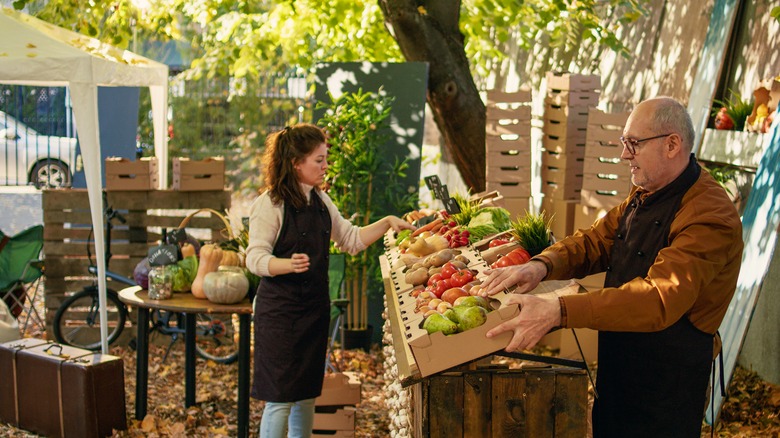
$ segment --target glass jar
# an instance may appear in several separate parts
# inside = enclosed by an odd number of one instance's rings
[[[173,293],[172,284],[173,279],[172,270],[167,264],[162,266],[153,266],[148,275],[148,294],[150,299],[159,300],[170,299]]]

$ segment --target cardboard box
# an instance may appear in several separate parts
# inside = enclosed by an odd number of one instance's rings
[[[584,160],[583,173],[585,175],[593,175],[597,176],[602,175],[614,175],[614,177],[624,180],[630,180],[631,176],[630,168],[628,164],[620,159],[600,157],[596,158],[586,156]]]
[[[542,153],[542,168],[551,167],[561,169],[578,174],[582,174],[584,169],[584,164],[585,158],[579,153],[566,153],[543,150]]]
[[[581,91],[590,91],[599,90],[601,86],[600,76],[596,75],[589,75],[564,72],[546,72],[547,90],[554,90]]]
[[[605,215],[611,207],[609,208],[594,207],[582,204],[578,204],[575,208],[574,224],[573,225],[574,230],[585,229],[589,229],[595,221]]]
[[[584,126],[588,125],[589,111],[588,107],[561,105],[550,103],[545,104],[543,117],[546,124],[548,120],[563,123],[569,123],[578,126]]]
[[[510,123],[515,123],[528,120],[530,121],[531,117],[531,106],[523,106],[503,108],[496,106],[486,106],[486,119],[489,121],[506,121]]]
[[[524,183],[524,182],[531,183],[531,170],[530,166],[524,167],[513,165],[505,165],[497,166],[489,165],[486,170],[486,181],[501,182],[515,182]]]
[[[541,189],[543,194],[547,197],[560,200],[568,200],[579,201],[581,196],[582,179],[578,179],[571,182],[558,183],[551,181],[547,181],[543,180]]]
[[[584,152],[585,157],[596,158],[596,159],[603,158],[610,158],[618,161],[622,161],[620,158],[623,150],[623,146],[618,140],[612,141],[597,141],[591,140],[586,142]]]
[[[333,409],[329,409],[322,407],[315,408],[313,430],[324,431],[355,431],[356,407],[352,406],[345,406]]]
[[[357,374],[353,372],[345,372],[341,373],[327,373],[323,383],[322,394],[315,399],[315,406],[352,405],[357,405],[361,399],[361,383]]]
[[[582,186],[583,178],[582,169],[577,169],[572,166],[565,168],[560,168],[552,166],[542,166],[541,171],[541,179],[543,184],[548,183],[554,183],[564,185],[575,185],[581,188]]]
[[[158,161],[156,157],[145,157],[135,161],[120,157],[108,157],[105,161],[105,174],[106,178],[105,189],[108,191],[138,191],[155,190],[159,188]]]
[[[585,174],[582,183],[582,188],[588,190],[604,193],[613,193],[624,198],[629,194],[633,186],[629,177],[622,176],[615,174]]]
[[[514,123],[500,123],[496,121],[487,120],[486,125],[486,136],[495,136],[500,137],[505,140],[515,140],[519,138],[529,138],[531,133],[531,125],[530,120],[520,120]]]
[[[446,336],[440,332],[429,334],[423,329],[417,325],[410,325],[408,333],[408,344],[412,352],[421,377],[426,377],[479,358],[505,348],[511,339],[513,333],[507,332],[492,338],[486,338],[485,334],[492,328],[518,315],[520,311],[516,305],[504,305],[503,303],[509,294],[503,293],[492,296],[502,303],[501,307],[488,313],[486,322],[482,325],[461,333]]]
[[[619,140],[623,133],[623,128],[618,129],[613,126],[588,124],[586,130],[586,142],[600,142],[603,144],[619,145],[622,149],[622,145]]]
[[[510,214],[513,219],[519,215],[524,214],[527,212],[533,211],[532,198],[530,195],[523,197],[504,197],[505,207]]]
[[[521,154],[527,153],[530,160],[530,152],[531,148],[530,141],[530,136],[519,136],[515,138],[503,138],[499,136],[486,135],[486,154],[497,153],[501,153],[505,152]]]
[[[543,132],[547,135],[561,139],[566,139],[567,144],[568,142],[585,143],[587,140],[587,135],[588,125],[584,123],[563,123],[558,121],[545,119],[544,121]]]
[[[504,197],[506,202],[509,202],[509,198],[529,198],[531,195],[531,182],[529,181],[524,182],[510,181],[486,181],[487,190],[494,190],[499,192]]]
[[[551,152],[569,154],[576,154],[584,158],[585,154],[586,142],[582,140],[561,138],[553,135],[545,134],[542,140],[543,150]]]
[[[485,191],[470,196],[469,199],[472,202],[479,202],[479,206],[482,208],[487,207],[505,207],[504,198],[498,191]]]
[[[186,158],[175,157],[173,160],[173,189],[181,191],[200,191],[223,190],[225,185],[225,165],[223,157],[213,157],[198,161],[193,161]]]
[[[546,218],[550,218],[550,227],[553,234],[557,240],[561,239],[572,234],[574,229],[574,216],[577,205],[577,201],[569,200],[563,200],[552,198],[544,197],[542,201],[541,210],[545,215]]]
[[[532,164],[530,147],[529,149],[521,150],[495,151],[488,150],[486,158],[488,167],[507,166],[515,166],[525,168],[530,168]]]
[[[579,91],[557,90],[552,90],[548,89],[547,93],[544,99],[545,104],[563,105],[581,107],[594,107],[599,104],[600,92],[596,91]]]
[[[609,128],[622,130],[625,126],[630,113],[630,112],[607,113],[597,108],[589,108],[588,113],[588,125],[600,125]]]
[[[530,104],[532,101],[531,91],[527,89],[523,89],[513,92],[508,92],[497,90],[487,90],[487,101],[486,105],[492,105],[509,104],[513,105],[518,104]]]

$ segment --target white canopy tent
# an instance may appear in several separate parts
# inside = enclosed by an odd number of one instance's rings
[[[159,181],[164,187],[167,180],[167,110],[168,66],[103,43],[99,41],[53,25],[9,8],[1,8],[0,13],[0,83],[40,86],[66,86],[70,88],[73,109],[83,161],[95,239],[96,254],[105,253],[102,195],[102,167],[97,97],[97,86],[137,86],[150,88],[153,116],[155,153],[159,161]],[[98,268],[102,352],[107,354],[105,258],[97,256]]]

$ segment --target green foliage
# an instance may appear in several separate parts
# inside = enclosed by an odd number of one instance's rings
[[[399,215],[414,208],[418,202],[416,193],[408,193],[403,182],[408,165],[405,159],[388,160],[386,150],[390,137],[389,122],[394,99],[384,94],[382,88],[376,93],[359,91],[352,93],[346,93],[337,98],[331,95],[331,103],[320,103],[318,108],[326,109],[319,123],[328,134],[329,152],[326,183],[329,195],[343,216],[350,218],[355,225],[365,226],[389,214]],[[382,250],[381,245],[373,245],[356,256],[347,256],[345,273],[347,296],[350,300],[351,316],[349,325],[355,328],[364,328],[368,322],[364,306],[368,298],[369,280],[381,278],[378,257]]]
[[[732,97],[721,100],[714,100],[714,103],[718,106],[713,108],[712,115],[714,117],[722,106],[726,108],[726,112],[734,123],[734,130],[739,131],[743,130],[748,117],[752,113],[753,105],[753,101],[744,100],[739,93],[729,90]]]
[[[515,41],[527,52],[546,39],[552,48],[558,49],[562,57],[582,50],[583,43],[590,43],[610,49],[626,57],[630,56],[627,49],[617,35],[620,27],[637,20],[647,13],[647,0],[609,0],[605,1],[589,0],[578,1],[546,0],[463,0],[461,8],[461,29],[466,37],[466,51],[468,58],[476,60],[471,69],[480,77],[487,77],[493,67],[508,57],[506,42]]]
[[[468,195],[465,196],[459,193],[455,193],[452,195],[460,209],[460,212],[452,215],[451,218],[453,220],[459,225],[467,226],[473,218],[481,212],[479,201],[470,201]]]
[[[771,10],[770,15],[774,18],[779,22],[780,22],[780,6],[776,6]]]
[[[729,195],[733,195],[728,185],[729,182],[736,182],[738,168],[732,165],[723,165],[723,166],[712,164],[705,168],[710,174],[726,191]]]
[[[545,219],[545,212],[535,214],[526,212],[523,217],[518,216],[512,223],[510,233],[520,244],[524,248],[532,254],[538,254],[543,249],[549,246],[552,236],[550,226],[551,219]]]

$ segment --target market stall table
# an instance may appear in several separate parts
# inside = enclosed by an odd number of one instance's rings
[[[120,291],[119,296],[121,301],[138,309],[137,333],[136,408],[136,419],[141,420],[145,417],[147,408],[149,320],[151,310],[185,313],[185,407],[193,406],[195,402],[196,377],[195,372],[196,357],[195,341],[196,315],[206,313],[239,314],[238,399],[238,437],[248,437],[249,409],[249,395],[250,337],[250,320],[252,312],[252,305],[248,298],[237,304],[227,305],[213,303],[207,300],[198,299],[188,293],[182,294],[174,294],[170,300],[153,300],[148,297],[148,292],[137,285]]]

